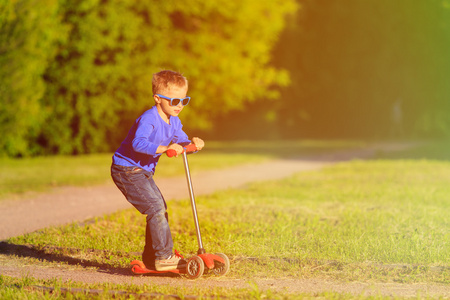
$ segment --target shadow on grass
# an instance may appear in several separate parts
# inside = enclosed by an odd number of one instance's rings
[[[65,249],[53,247],[45,247],[41,249],[31,245],[20,245],[9,243],[4,241],[0,241],[0,254],[11,256],[16,256],[24,258],[31,258],[50,263],[64,263],[70,265],[80,266],[84,268],[96,268],[97,272],[114,275],[121,275],[128,276],[133,275],[131,271],[131,267],[127,268],[121,267],[114,267],[108,264],[90,260],[73,257],[66,254],[50,253],[61,250],[67,252],[78,253],[82,251],[78,249]],[[175,277],[180,276],[172,273],[162,273],[160,274],[150,274],[144,276],[152,276]],[[83,252],[105,252],[98,250],[83,250]],[[126,254],[120,253],[121,256],[128,255],[126,256],[136,255],[137,253]]]
[[[69,265],[76,265],[81,266],[86,268],[91,267],[97,268],[99,273],[100,272],[111,274],[122,275],[130,275],[131,273],[130,268],[116,268],[104,263],[77,258],[72,257],[67,255],[55,253],[48,253],[48,249],[44,248],[39,250],[37,247],[26,245],[18,245],[9,243],[2,241],[4,242],[0,242],[0,254],[8,255],[12,256],[13,255],[20,257],[29,258],[34,258],[43,261],[51,263],[65,263]]]

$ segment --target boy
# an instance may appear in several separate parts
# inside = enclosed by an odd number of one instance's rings
[[[182,129],[182,125],[178,116],[190,99],[186,96],[188,88],[188,82],[185,77],[175,71],[165,70],[153,75],[152,88],[155,105],[140,116],[135,122],[124,141],[114,154],[111,174],[115,183],[131,204],[141,213],[146,215],[146,235],[144,251],[142,255],[143,261],[147,268],[163,271],[186,267],[186,263],[178,253],[173,254],[173,242],[168,222],[167,205],[153,178],[154,172],[160,156],[169,149],[176,150],[177,156],[183,152],[183,146],[192,143]],[[192,142],[200,151],[204,146],[204,142],[199,138],[193,137]]]

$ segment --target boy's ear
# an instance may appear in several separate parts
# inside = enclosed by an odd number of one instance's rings
[[[160,104],[161,103],[161,99],[156,95],[153,95],[154,100],[156,104]]]

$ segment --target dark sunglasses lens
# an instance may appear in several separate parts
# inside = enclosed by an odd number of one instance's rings
[[[183,107],[184,106],[188,104],[190,100],[190,98],[184,98],[182,102]]]
[[[181,99],[175,98],[174,97],[171,101],[171,106],[176,106],[180,103]]]

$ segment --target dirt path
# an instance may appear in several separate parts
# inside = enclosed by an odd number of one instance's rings
[[[27,263],[27,254],[20,257],[11,256],[11,247],[4,243],[0,243],[0,274],[15,277],[29,276],[39,279],[48,279],[59,278],[62,282],[69,281],[93,283],[143,284],[200,287],[248,288],[255,285],[262,291],[267,289],[292,293],[316,293],[328,291],[358,295],[374,295],[413,297],[422,296],[450,298],[450,285],[381,283],[341,282],[316,279],[289,279],[285,278],[271,279],[243,279],[230,277],[201,279],[195,281],[181,280],[177,277],[137,277],[129,276],[129,270],[120,270],[102,269],[94,270],[80,266],[55,265]],[[0,240],[50,226],[59,225],[103,215],[122,209],[131,207],[112,183],[107,185],[84,188],[66,187],[57,189],[50,193],[39,195],[31,199],[19,201],[5,201],[0,204]],[[378,151],[391,151],[402,150],[411,145],[385,144],[366,148],[313,157],[284,160],[276,160],[256,165],[248,165],[233,167],[224,170],[203,172],[192,177],[196,195],[208,194],[221,189],[240,188],[251,182],[283,178],[297,172],[316,169],[341,161],[368,158],[372,156]],[[160,179],[156,181],[167,199],[187,198],[185,177],[173,179]]]

